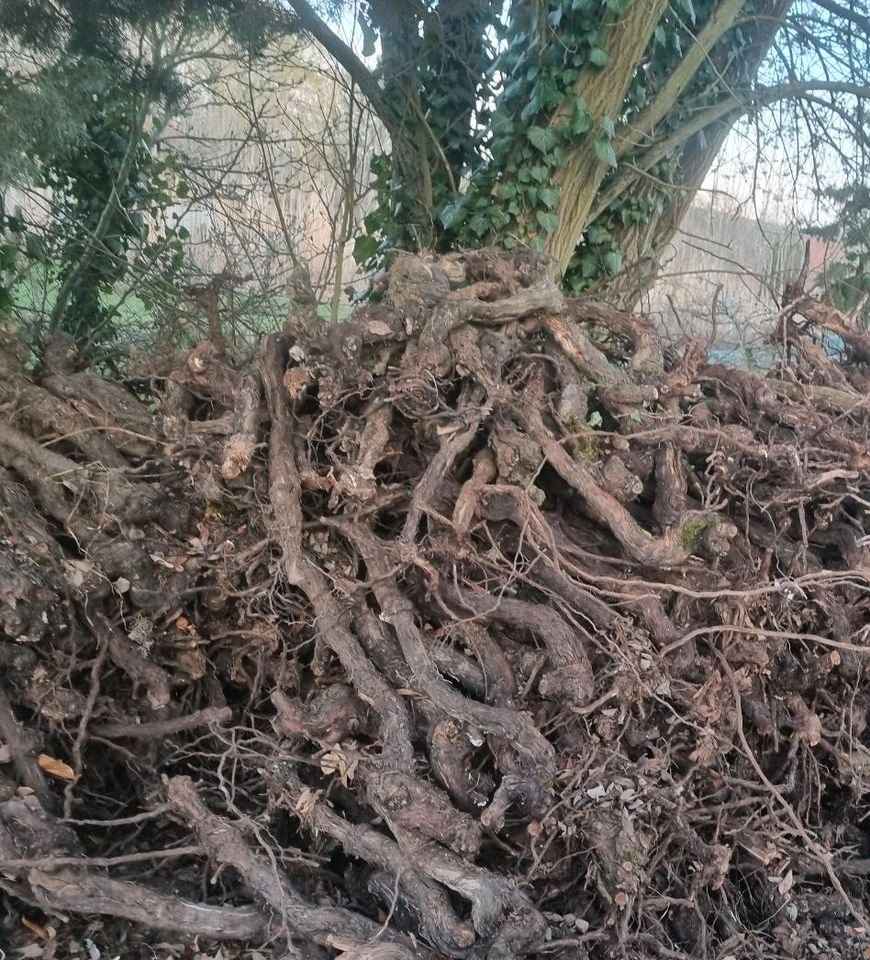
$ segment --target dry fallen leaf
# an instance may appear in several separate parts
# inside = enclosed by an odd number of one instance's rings
[[[322,755],[320,762],[321,771],[326,775],[337,773],[345,788],[353,780],[358,762],[356,758],[350,760],[338,746]]]
[[[175,622],[175,626],[178,630],[185,631],[189,626],[189,620],[183,616],[179,616]]]
[[[40,754],[37,759],[37,763],[40,769],[49,774],[64,780],[71,781],[76,779],[76,774],[72,767],[60,760],[51,757],[45,754]]]
[[[623,891],[618,891],[614,897],[614,902],[618,907],[623,908],[628,904],[628,895]]]
[[[307,816],[316,806],[316,792],[307,787],[303,787],[294,808],[296,813],[303,817]]]
[[[305,368],[299,367],[293,367],[286,371],[283,378],[283,383],[288,397],[292,400],[298,399],[304,391],[310,377],[309,373]]]

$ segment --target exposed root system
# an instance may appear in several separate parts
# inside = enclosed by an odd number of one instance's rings
[[[17,342],[4,342],[0,364],[0,870],[10,944],[52,926],[57,944],[97,916],[134,958],[138,942],[225,942],[225,955],[360,960],[562,958],[860,957],[868,942],[868,634],[870,630],[870,336],[832,308],[790,289],[775,333],[782,360],[767,376],[706,364],[703,344],[662,345],[648,321],[590,301],[565,301],[533,254],[480,251],[446,258],[399,256],[377,304],[315,332],[293,317],[241,368],[211,341],[122,383],[81,371],[65,339],[45,343],[35,368]]]

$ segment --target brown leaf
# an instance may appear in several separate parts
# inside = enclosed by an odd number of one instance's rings
[[[182,631],[187,630],[190,624],[188,619],[182,615],[183,616],[179,616],[175,622],[175,626],[177,629]]]
[[[337,773],[345,787],[352,781],[355,775],[358,763],[358,758],[349,758],[340,747],[335,747],[322,755],[320,762],[321,771],[326,775]]]
[[[76,774],[72,767],[62,761],[45,754],[40,754],[37,759],[37,763],[40,769],[49,774],[63,780],[72,781],[76,779]]]
[[[625,891],[619,890],[614,896],[614,902],[618,908],[624,908],[628,903],[629,898]]]
[[[301,367],[294,367],[287,370],[284,375],[283,380],[284,386],[288,397],[292,400],[296,400],[303,392],[309,380],[309,375],[308,371]]]
[[[294,808],[301,818],[306,816],[315,808],[317,795],[316,792],[307,787],[303,787],[300,793]]]

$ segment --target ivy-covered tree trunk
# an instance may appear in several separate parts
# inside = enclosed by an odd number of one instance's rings
[[[657,252],[668,243],[735,120],[779,100],[793,103],[812,144],[825,142],[853,158],[867,148],[860,106],[867,97],[868,34],[865,19],[850,6],[823,0],[515,0],[508,4],[370,0],[359,16],[371,39],[380,39],[381,67],[370,71],[304,0],[290,0],[299,22],[351,73],[385,123],[392,139],[392,153],[375,160],[377,208],[367,219],[368,234],[356,243],[360,262],[381,263],[387,250],[527,245],[550,255],[553,272],[574,292],[606,284],[623,304],[638,296],[654,276]],[[835,138],[824,126],[832,117],[839,124]]]
[[[613,146],[607,147],[613,135],[612,120],[620,114],[628,88],[643,54],[668,4],[668,0],[647,0],[647,3],[631,3],[625,13],[610,25],[603,46],[608,58],[604,68],[598,68],[593,61],[583,68],[576,84],[555,113],[550,125],[557,126],[569,116],[578,101],[584,101],[590,117],[598,125],[604,138],[576,137],[566,151],[565,161],[555,173],[554,181],[561,192],[557,206],[558,225],[546,238],[545,250],[550,256],[557,275],[564,275],[574,255],[577,244],[589,220],[589,215],[604,179],[616,162]]]

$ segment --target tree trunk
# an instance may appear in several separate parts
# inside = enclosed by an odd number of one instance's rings
[[[671,243],[708,172],[723,146],[735,122],[732,118],[717,120],[703,130],[703,137],[695,135],[680,149],[677,158],[678,165],[673,189],[658,188],[652,178],[638,174],[634,182],[621,197],[623,203],[631,199],[657,194],[663,204],[660,213],[647,223],[624,225],[620,223],[612,230],[615,244],[622,252],[626,270],[608,285],[608,301],[624,309],[632,309],[653,285],[659,265],[658,255]],[[738,84],[754,77],[769,51],[786,15],[795,0],[767,0],[760,5],[750,30],[752,35],[742,50],[739,65],[742,76],[737,76],[735,66],[723,61],[723,55],[714,53],[713,61],[731,83]]]
[[[667,5],[667,0],[647,0],[641,3],[631,3],[623,15],[612,25],[604,47],[611,58],[603,69],[586,65],[572,93],[572,99],[583,96],[596,127],[580,138],[575,149],[568,154],[567,163],[556,173],[555,182],[562,189],[558,205],[559,224],[547,239],[546,250],[559,276],[564,274],[585,228],[598,191],[609,170],[608,165],[599,158],[594,149],[595,138],[603,136],[599,126],[605,117],[615,120],[621,113],[629,84],[654,31]],[[553,123],[561,121],[570,105],[566,103],[553,119]]]

